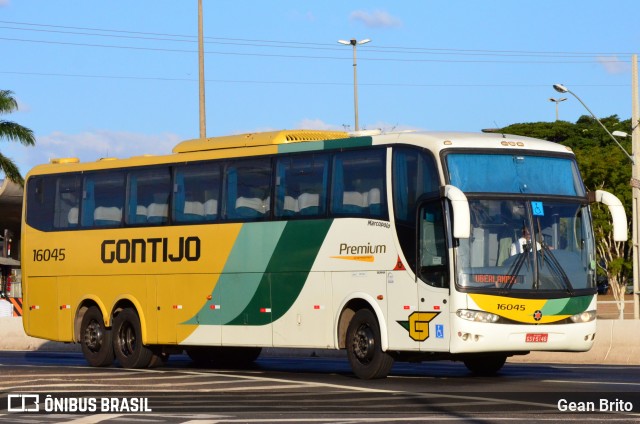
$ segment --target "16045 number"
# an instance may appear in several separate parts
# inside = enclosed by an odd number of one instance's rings
[[[54,249],[33,249],[33,261],[38,262],[60,261],[64,261],[66,257],[65,250],[64,248],[58,248]]]
[[[509,311],[512,310],[524,312],[526,308],[524,304],[498,304],[497,307],[498,310],[505,310]]]

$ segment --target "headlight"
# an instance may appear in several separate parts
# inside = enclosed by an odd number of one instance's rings
[[[456,311],[456,315],[461,318],[467,320],[475,322],[494,323],[498,321],[500,317],[498,315],[482,311],[461,309]]]
[[[591,311],[586,311],[579,314],[576,314],[570,317],[571,321],[575,323],[583,323],[590,322],[596,319],[596,311],[594,310],[589,310]]]

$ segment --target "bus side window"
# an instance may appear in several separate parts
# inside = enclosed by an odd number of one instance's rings
[[[28,224],[33,227],[39,230],[46,231],[51,230],[53,226],[54,209],[56,193],[55,186],[57,177],[53,176],[33,176],[27,181],[26,188],[27,209],[26,218]]]
[[[448,253],[446,243],[444,219],[440,200],[434,200],[422,205],[420,212],[420,218],[418,260],[419,260],[418,267],[420,279],[431,286],[444,288],[449,286]]]
[[[326,208],[328,164],[328,156],[324,154],[285,157],[278,159],[277,166],[276,189],[276,217],[310,217],[324,215]]]
[[[159,225],[169,223],[169,201],[171,193],[171,176],[169,167],[163,166],[143,170],[130,172],[129,177],[129,196],[127,204],[127,223],[132,224],[145,224]],[[144,214],[146,211],[146,221]]]
[[[368,216],[383,219],[387,217],[385,189],[385,150],[350,151],[337,153],[334,159],[332,193],[332,213],[336,215],[359,216]]]
[[[177,223],[190,222],[215,221],[218,217],[218,211],[220,184],[220,168],[218,164],[203,164],[178,167],[175,174],[173,215]]]
[[[120,171],[108,171],[106,172],[98,172],[85,174],[84,184],[82,197],[81,220],[81,225],[84,227],[121,226],[125,197],[124,174]]]
[[[75,174],[70,176],[61,176],[57,178],[56,196],[54,214],[54,228],[68,228],[78,226],[78,217],[80,202],[80,177]]]
[[[409,222],[413,225],[415,221],[416,206],[416,202],[419,197],[426,193],[438,193],[440,184],[434,159],[424,152],[414,148],[402,147],[394,148],[393,171],[394,214],[397,221]]]
[[[268,218],[270,212],[271,194],[271,159],[252,159],[250,160],[235,161],[226,168],[226,191],[225,218],[252,221]]]

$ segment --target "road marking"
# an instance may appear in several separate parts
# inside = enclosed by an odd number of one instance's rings
[[[554,383],[577,384],[581,384],[604,385],[612,385],[633,386],[640,386],[640,383],[624,382],[614,382],[592,381],[587,381],[565,380],[541,380],[541,382],[546,383]]]
[[[100,422],[113,419],[116,419],[122,416],[122,414],[97,414],[83,417],[73,420],[69,421],[65,421],[65,424],[91,424]]]

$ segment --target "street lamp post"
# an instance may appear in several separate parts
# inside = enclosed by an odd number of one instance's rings
[[[199,73],[199,120],[200,138],[206,138],[206,123],[205,100],[205,81],[204,68],[203,25],[202,0],[198,0],[198,51]]]
[[[638,276],[640,271],[638,253],[638,242],[640,235],[638,228],[638,208],[636,204],[640,191],[640,181],[638,181],[638,164],[634,159],[636,154],[635,139],[632,143],[632,155],[629,154],[621,145],[614,136],[577,95],[561,84],[554,84],[553,87],[558,93],[568,93],[574,96],[587,110],[591,115],[600,125],[624,153],[632,164],[632,177],[631,182],[633,203],[632,214],[632,257],[634,288],[634,318],[638,320]],[[635,111],[636,107],[636,100],[633,100],[634,117],[636,115]],[[614,132],[618,135],[623,135],[619,132]]]
[[[358,112],[358,99],[357,76],[357,70],[356,49],[357,45],[360,45],[368,43],[372,40],[368,39],[364,39],[359,41],[355,39],[350,39],[349,41],[345,40],[338,40],[338,43],[345,45],[349,45],[353,46],[353,63],[354,85],[354,103],[355,125],[355,131],[359,131]]]
[[[559,119],[559,108],[558,104],[563,101],[565,101],[568,99],[566,98],[557,98],[559,99],[553,98],[549,98],[549,101],[554,102],[555,102],[555,106],[556,120],[557,122]]]
[[[618,141],[604,125],[588,107],[577,95],[570,90],[564,86],[560,84],[554,84],[553,87],[557,92],[562,93],[568,93],[574,96],[585,108],[598,123],[605,131],[616,144],[624,153],[631,162],[633,164],[635,164],[635,160],[622,146]]]

